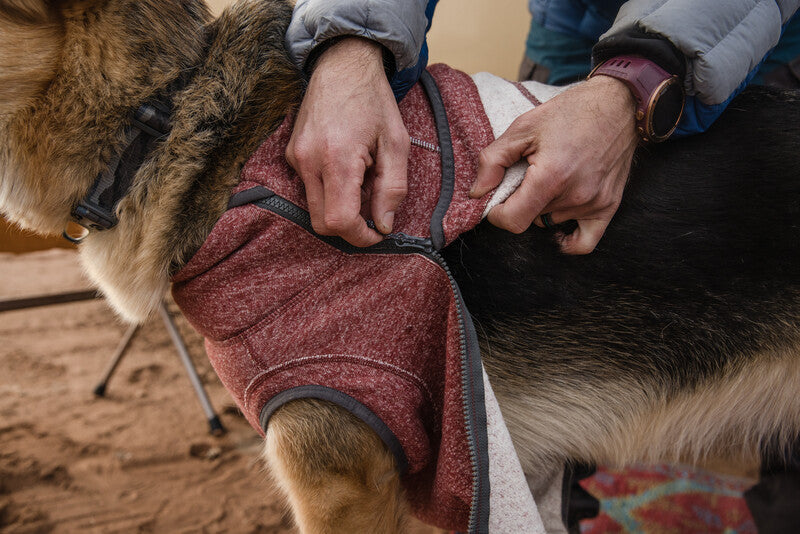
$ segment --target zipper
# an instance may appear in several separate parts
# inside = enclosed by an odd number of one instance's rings
[[[442,268],[448,279],[454,300],[459,331],[459,344],[461,371],[461,386],[463,392],[470,392],[469,399],[466,393],[462,394],[462,414],[466,432],[468,437],[467,441],[472,472],[472,486],[473,492],[467,532],[471,533],[478,532],[477,520],[481,515],[482,500],[481,495],[480,478],[478,472],[479,459],[473,423],[473,412],[470,405],[471,398],[474,390],[470,383],[470,358],[467,337],[467,330],[465,318],[465,308],[459,288],[446,261],[439,251],[435,250],[430,239],[411,236],[403,233],[396,233],[388,236],[399,247],[413,250],[433,260]]]
[[[266,209],[296,224],[317,238],[338,249],[349,254],[392,253],[419,253],[430,257],[436,261],[435,255],[444,260],[435,250],[430,239],[412,236],[400,232],[387,235],[387,239],[369,247],[357,247],[338,237],[320,235],[315,232],[312,225],[310,215],[307,211],[284,198],[274,194],[268,197],[254,202],[256,206]]]
[[[477,441],[470,402],[475,389],[470,382],[470,362],[465,315],[466,308],[456,281],[444,257],[434,247],[431,239],[413,236],[400,232],[387,235],[385,240],[367,248],[355,247],[339,237],[318,235],[313,229],[310,216],[307,211],[288,200],[277,195],[273,195],[254,202],[256,206],[266,209],[298,225],[319,239],[349,254],[420,254],[436,262],[446,274],[454,298],[459,331],[459,346],[461,358],[461,382],[462,392],[470,392],[470,399],[466,394],[462,395],[462,413],[466,431],[472,475],[472,485],[473,491],[468,528],[469,533],[477,532],[480,527],[476,524],[481,515],[482,500],[481,495],[480,477],[478,472],[480,459],[478,453]]]
[[[314,233],[309,212],[296,205],[288,200],[276,195],[272,195],[267,198],[259,200],[254,203],[258,206],[269,210],[297,224],[310,232]]]
[[[387,238],[393,241],[396,246],[405,249],[412,249],[421,253],[427,256],[435,256],[442,257],[434,250],[432,242],[429,238],[424,238],[412,236],[401,232],[389,234],[388,233]]]
[[[462,400],[462,414],[466,430],[472,476],[472,489],[473,493],[468,523],[468,533],[479,532],[478,519],[482,516],[481,511],[482,504],[480,478],[478,471],[480,461],[478,455],[477,439],[473,422],[473,413],[470,404],[474,390],[470,383],[470,356],[468,346],[465,313],[466,309],[458,286],[444,257],[438,251],[434,250],[425,255],[436,261],[444,271],[449,281],[454,299],[459,331],[459,342],[461,374]],[[488,448],[488,442],[484,445]],[[468,396],[465,392],[470,392]]]
[[[409,136],[411,144],[428,150],[434,152],[441,153],[441,148],[432,143],[420,139],[412,136]]]

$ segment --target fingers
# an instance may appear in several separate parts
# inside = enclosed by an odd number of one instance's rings
[[[367,150],[327,148],[322,159],[306,156],[301,143],[291,143],[287,148],[287,160],[295,167],[304,183],[313,229],[321,235],[338,235],[353,245],[362,247],[374,244],[382,239],[381,234],[391,234],[395,211],[407,193],[407,163],[410,141],[405,129],[400,122],[400,127],[393,135],[379,138],[375,164]],[[370,190],[367,216],[373,218],[380,233],[369,228],[362,213],[362,202],[364,198],[364,180],[369,175],[373,181],[365,186]]]
[[[353,245],[362,247],[373,245],[382,239],[381,235],[368,227],[365,220],[361,215],[361,187],[367,165],[371,162],[368,154],[357,155],[359,151],[329,149],[321,159],[315,154],[310,157],[305,142],[296,142],[293,138],[287,147],[286,156],[290,164],[296,169],[304,184],[313,230],[321,235],[338,235]]]
[[[314,230],[323,236],[326,229],[323,224],[324,218],[324,194],[322,180],[316,176],[310,176],[303,180],[305,187],[309,212]]]
[[[578,221],[578,226],[575,231],[568,235],[563,235],[560,241],[561,250],[566,254],[579,255],[591,253],[595,249],[605,232],[611,217],[606,218],[605,213],[603,216],[593,219],[584,219]]]
[[[587,254],[593,251],[604,234],[619,205],[622,192],[620,186],[608,191],[594,191],[582,188],[563,191],[561,182],[552,171],[532,165],[528,170],[522,184],[508,199],[491,210],[487,217],[492,224],[515,233],[524,232],[532,223],[542,228],[558,225],[574,219],[577,223],[576,229],[569,234],[558,233],[560,247],[564,254]],[[547,214],[549,224],[545,225],[542,214]],[[619,168],[610,174],[615,175],[619,173]],[[616,179],[608,183],[621,183]]]
[[[502,180],[506,169],[533,151],[529,129],[525,123],[529,118],[522,114],[504,133],[480,152],[477,176],[470,192],[470,197],[479,198],[498,186]]]
[[[594,213],[581,218],[567,211],[540,214],[534,221],[535,226],[552,230],[560,230],[557,234],[561,251],[566,254],[575,255],[589,254],[594,251],[605,232],[614,214],[614,210],[605,210],[599,213]],[[554,228],[568,221],[574,221],[573,225],[570,225],[570,230],[574,227],[572,231],[566,230],[562,232],[562,228]],[[546,214],[549,224],[545,224],[543,218]]]
[[[346,162],[342,161],[337,167],[323,169],[322,184],[323,205],[322,216],[317,218],[316,225],[312,214],[312,224],[317,232],[323,235],[338,235],[353,245],[361,247],[370,246],[382,240],[382,235],[368,227],[366,221],[361,215],[361,187],[366,169],[364,162],[360,158]],[[310,201],[309,193],[307,189],[307,197]]]
[[[392,232],[395,212],[407,193],[407,163],[410,146],[410,139],[405,128],[401,124],[399,129],[392,135],[380,140],[377,151],[375,169],[375,176],[372,184],[371,213],[377,228],[382,234],[388,234]]]
[[[304,182],[313,228],[322,235],[338,235],[355,246],[369,246],[382,240],[381,234],[367,227],[366,219],[371,217],[382,232],[391,232],[394,213],[405,195],[407,160],[410,142],[383,67],[383,55],[380,45],[360,38],[346,38],[327,49],[318,60],[296,118],[293,132],[286,152],[287,160]]]
[[[556,228],[561,251],[566,254],[576,255],[589,254],[595,249],[605,232],[617,209],[618,204],[612,204],[600,209],[594,209],[583,206],[578,208],[562,211],[544,212],[535,218],[534,224],[539,227],[553,230],[555,226],[563,225],[566,221],[575,221],[574,230],[568,233],[560,232],[561,228]],[[543,218],[547,214],[549,225],[544,223]]]
[[[539,214],[546,211],[545,207],[549,205],[555,196],[554,188],[547,180],[544,171],[533,165],[527,169],[525,177],[517,190],[502,203],[494,207],[487,216],[488,220],[494,225],[514,233],[521,233],[525,231]]]

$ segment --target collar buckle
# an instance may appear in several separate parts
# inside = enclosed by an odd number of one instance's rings
[[[125,129],[127,139],[117,155],[112,158],[108,168],[100,173],[85,197],[72,209],[70,221],[62,234],[64,238],[73,243],[80,243],[92,231],[102,231],[112,229],[118,222],[115,209],[120,200],[128,193],[133,175],[147,153],[141,154],[133,169],[127,164],[128,170],[119,175],[121,167],[126,167],[124,161],[130,164],[130,157],[127,152],[134,142],[148,144],[164,138],[169,132],[171,127],[170,106],[158,101],[152,101],[142,105],[133,112]],[[77,229],[78,225],[82,230]]]
[[[98,204],[93,204],[85,199],[73,209],[71,215],[74,222],[90,230],[96,230],[100,231],[107,230],[115,226],[118,221],[115,215],[111,212]]]

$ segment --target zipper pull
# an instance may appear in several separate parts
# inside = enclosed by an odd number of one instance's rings
[[[398,232],[399,233],[388,234],[387,238],[391,239],[398,247],[411,248],[417,249],[429,254],[433,252],[433,246],[431,241],[429,238],[425,238],[410,236],[404,233]]]

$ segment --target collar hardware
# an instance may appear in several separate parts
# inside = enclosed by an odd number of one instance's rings
[[[100,173],[86,195],[72,210],[70,222],[62,234],[65,239],[74,243],[79,243],[93,231],[103,231],[113,228],[118,222],[116,211],[117,205],[129,191],[136,173],[158,141],[167,136],[171,128],[171,106],[160,101],[151,101],[140,106],[132,113],[128,122],[124,127],[124,142],[105,170]],[[76,231],[75,225],[82,227],[85,231]]]

